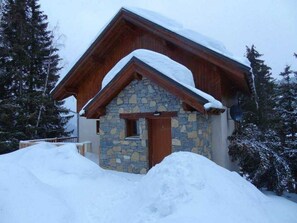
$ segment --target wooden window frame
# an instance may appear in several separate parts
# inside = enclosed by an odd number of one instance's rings
[[[126,136],[126,138],[140,138],[139,127],[139,119],[125,119]]]

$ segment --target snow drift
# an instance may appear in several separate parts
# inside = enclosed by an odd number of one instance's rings
[[[42,144],[20,150],[10,154],[0,156],[0,210],[1,222],[6,223],[31,222],[57,222],[61,223],[68,222],[161,222],[243,222],[296,222],[297,216],[297,205],[283,198],[277,197],[267,197],[237,174],[227,171],[205,158],[191,153],[181,152],[170,155],[160,164],[151,169],[146,176],[121,173],[101,169],[97,165],[78,154],[74,145],[68,145],[57,148],[49,144]]]

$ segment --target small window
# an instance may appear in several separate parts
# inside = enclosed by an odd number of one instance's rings
[[[126,119],[126,137],[139,137],[139,121],[136,119]]]
[[[100,120],[96,120],[96,134],[100,134]]]

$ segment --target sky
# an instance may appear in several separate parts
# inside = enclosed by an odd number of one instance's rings
[[[60,45],[60,55],[63,60],[63,64],[64,68],[61,72],[61,78],[67,73],[79,58],[87,49],[89,45],[93,42],[104,25],[109,22],[121,7],[125,6],[142,8],[154,11],[176,21],[186,27],[223,43],[227,49],[236,56],[245,56],[246,46],[255,45],[257,50],[262,54],[267,65],[271,67],[273,76],[277,78],[279,73],[284,69],[285,65],[290,65],[297,71],[297,59],[293,58],[293,53],[297,51],[297,0],[291,0],[184,0],[70,0],[40,0],[41,8],[48,17],[50,29],[59,28],[54,31]]]

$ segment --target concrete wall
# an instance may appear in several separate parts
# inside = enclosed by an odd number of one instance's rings
[[[232,162],[231,161],[230,157],[228,154],[228,144],[229,146],[228,137],[233,133],[235,126],[234,122],[231,118],[229,114],[229,109],[225,107],[225,112],[220,115],[215,115],[211,116],[210,121],[211,119],[212,137],[212,141],[213,161],[217,163],[219,165],[225,168],[230,170],[234,170],[236,169],[236,165]]]
[[[96,132],[96,120],[92,119],[87,119],[84,117],[79,117],[79,127],[78,125],[79,130],[79,134],[78,136],[79,142],[90,141],[91,141],[92,145],[91,147],[91,151],[87,151],[90,152],[92,152],[97,154],[99,153],[100,137]]]

